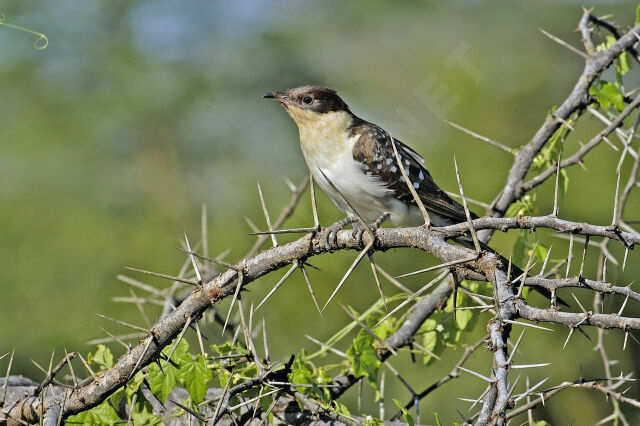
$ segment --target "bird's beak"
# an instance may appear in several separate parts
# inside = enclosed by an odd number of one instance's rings
[[[269,99],[273,99],[282,102],[286,101],[287,99],[286,93],[282,92],[266,92],[262,97],[262,98]]]

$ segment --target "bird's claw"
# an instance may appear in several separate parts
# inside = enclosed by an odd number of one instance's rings
[[[336,229],[332,226],[325,228],[322,234],[322,239],[324,246],[327,251],[332,251],[337,245],[337,232],[341,229]]]
[[[375,232],[381,225],[384,222],[389,218],[391,214],[388,212],[384,212],[371,226],[372,230]]]
[[[351,217],[347,217],[325,228],[322,233],[322,240],[324,247],[327,251],[334,251],[337,247],[337,233],[345,228],[344,227],[354,222],[355,219]]]
[[[367,245],[364,244],[363,237],[364,234],[367,230],[358,224],[354,224],[354,227],[352,233],[352,237],[356,240],[359,247],[363,248]],[[386,212],[381,215],[381,216],[368,226],[372,234],[375,240],[377,230],[381,225],[384,221],[390,217],[390,213]]]
[[[361,226],[356,226],[354,225],[352,232],[352,236],[356,241],[359,247],[364,247],[365,245],[363,241],[363,236],[365,232],[365,228],[364,230]]]

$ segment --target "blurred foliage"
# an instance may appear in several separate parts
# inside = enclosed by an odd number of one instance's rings
[[[36,3],[8,0],[1,5],[2,22],[45,34],[50,43],[42,50],[35,35],[0,24],[0,268],[2,275],[0,354],[16,347],[15,370],[38,380],[40,375],[28,358],[45,365],[52,349],[93,350],[82,343],[101,335],[97,327],[115,328],[90,314],[99,311],[131,322],[143,323],[135,307],[111,302],[112,297],[130,293],[115,277],[127,265],[175,274],[184,260],[176,249],[184,229],[195,237],[199,231],[200,205],[209,206],[209,245],[214,255],[230,248],[229,260],[241,257],[253,243],[244,215],[265,228],[256,193],[255,180],[261,182],[272,218],[290,198],[283,177],[301,182],[306,173],[293,123],[274,105],[258,99],[263,92],[311,83],[335,87],[358,114],[381,125],[424,155],[431,173],[445,189],[456,191],[453,156],[456,152],[467,196],[488,202],[497,194],[509,169],[511,157],[454,130],[440,120],[441,116],[517,149],[527,142],[550,109],[562,101],[582,70],[582,59],[544,37],[538,27],[580,47],[579,34],[574,31],[582,10],[577,2],[401,2],[391,7],[384,1],[329,1],[227,2],[117,1]],[[313,352],[318,347],[302,338],[305,333],[324,340],[349,321],[336,302],[319,319],[301,276],[295,274],[259,312],[267,318],[273,359],[287,356],[303,347]],[[559,208],[562,218],[610,223],[617,155],[604,144],[585,160],[588,172],[572,167],[563,178],[571,182]],[[584,391],[567,391],[534,415],[558,423],[586,424],[608,415],[610,405],[600,396]],[[602,377],[602,364],[590,341],[577,337],[546,371],[531,372],[531,380],[552,374],[559,381],[577,379],[580,361],[583,372]],[[354,257],[351,253],[337,253],[312,259],[322,271],[309,271],[317,293],[324,301]],[[444,349],[441,360],[419,369],[404,354],[397,368],[420,388],[440,378],[458,360],[461,350]],[[368,267],[361,266],[341,291],[338,298],[362,312],[379,298]],[[549,362],[550,351],[561,351],[565,330],[549,336],[535,331],[528,333],[528,348],[521,361]],[[394,250],[375,257],[393,275],[435,263],[422,253]],[[454,409],[466,410],[467,405],[438,390],[422,404],[423,417],[436,410],[445,424],[460,419]],[[572,152],[603,126],[587,116],[562,144],[562,153]],[[625,25],[632,24],[634,5],[607,1],[595,10]],[[621,333],[608,332],[612,357],[638,371],[637,347],[621,353]],[[597,99],[619,108],[615,75],[605,75]],[[553,207],[553,181],[535,190],[535,207],[543,215]],[[251,285],[246,298],[257,303],[281,275],[273,274]],[[541,231],[535,234],[546,248],[553,244],[552,262],[566,255],[567,243]],[[329,224],[341,216],[327,197],[319,196],[321,223]],[[632,252],[626,271],[608,275],[624,285],[640,273]],[[294,226],[312,223],[307,197],[289,223]],[[497,234],[492,245],[509,253],[519,234]],[[463,388],[455,382],[463,396],[478,396],[484,383],[467,378]],[[409,396],[400,383],[388,379],[387,392],[403,402]],[[470,361],[470,367],[486,372],[488,354],[478,353]],[[560,148],[549,147],[540,165],[554,163]],[[640,212],[640,197],[633,195],[627,212]],[[637,68],[624,76],[630,87],[638,84]],[[417,275],[404,284],[417,289],[426,278]],[[605,311],[617,309],[621,300],[607,297]],[[596,254],[591,251],[586,274],[594,275]],[[219,337],[219,327],[203,330],[213,342]],[[483,334],[482,326],[467,334],[469,343]],[[356,391],[350,391],[345,402],[352,407]],[[529,240],[523,242],[523,257],[532,248]],[[564,409],[570,403],[581,407],[580,411]],[[624,59],[615,69],[626,73]],[[388,295],[396,290],[384,282]],[[487,313],[477,319],[486,324]]]

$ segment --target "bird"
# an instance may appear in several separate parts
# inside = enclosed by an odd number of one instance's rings
[[[424,219],[399,167],[395,157],[390,134],[379,126],[364,120],[352,113],[349,107],[333,89],[316,86],[302,86],[282,92],[267,92],[262,98],[277,99],[298,126],[303,156],[316,182],[338,207],[342,212],[354,214],[353,210],[368,223],[373,223],[386,212],[394,225],[415,226],[424,223]],[[444,226],[467,221],[464,207],[453,199],[437,185],[425,166],[423,159],[414,149],[394,138],[399,158],[406,174],[428,213],[430,224],[434,226]],[[350,205],[345,205],[345,198]]]
[[[348,215],[343,221],[339,221],[324,237],[326,246],[330,246],[331,235],[335,235],[336,231],[351,223],[356,227],[358,218],[375,227],[386,217],[396,226],[420,226],[428,219],[428,225],[437,227],[455,224],[468,221],[465,208],[438,186],[426,167],[424,158],[409,146],[394,138],[381,127],[365,120],[354,114],[335,90],[320,86],[307,85],[282,91],[265,92],[263,98],[277,100],[298,127],[302,153],[313,178],[339,209]],[[468,248],[473,248],[474,244],[470,236],[455,237],[456,242]],[[428,218],[424,217],[410,187],[411,186],[426,210]],[[545,288],[533,287],[549,298],[552,294]],[[482,249],[498,254],[487,245],[480,242]],[[478,217],[474,212],[469,213],[472,220]],[[514,271],[522,271],[514,265]],[[394,144],[398,155],[396,159]]]

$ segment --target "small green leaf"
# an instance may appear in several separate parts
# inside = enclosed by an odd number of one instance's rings
[[[125,393],[129,401],[133,400],[132,399],[133,395],[137,393],[144,380],[146,377],[146,373],[142,372],[143,371],[138,371],[131,380],[130,379],[125,388]]]
[[[348,417],[351,417],[350,411],[348,409],[344,404],[336,400],[334,400],[332,404],[333,406],[332,411],[337,412],[335,413],[341,414]]]
[[[163,360],[161,360],[162,369],[156,364],[150,364],[148,379],[151,392],[164,404],[171,391],[177,382],[176,375],[177,371],[175,367]]]
[[[423,357],[423,362],[425,366],[429,365],[434,362],[436,358],[428,354],[431,353],[438,355],[438,352],[441,352],[442,346],[437,343],[439,343],[438,334],[435,330],[424,332],[422,339],[422,345],[429,353],[425,353]]]
[[[631,57],[627,51],[621,53],[619,57],[616,60],[616,74],[620,77],[624,76],[631,68]]]
[[[404,420],[407,424],[409,426],[414,426],[414,420],[413,418],[403,404],[400,403],[397,399],[393,399],[393,401],[398,407],[401,411],[403,415]]]
[[[534,255],[536,259],[539,263],[541,265],[543,264],[545,260],[549,250],[545,245],[539,243],[536,247]]]
[[[460,331],[468,331],[472,330],[475,325],[478,314],[470,310],[457,310],[455,317],[455,324],[459,332]],[[456,297],[456,307],[461,307],[468,306],[470,298],[465,294],[459,291]],[[450,301],[446,302],[452,304],[453,297],[450,297]],[[456,334],[458,334],[457,338],[459,339],[460,332]],[[478,286],[476,283],[476,289]]]
[[[434,413],[436,424],[438,426],[443,426],[438,413]]]
[[[199,404],[204,400],[206,393],[208,382],[212,380],[212,372],[207,368],[204,360],[201,355],[197,355],[195,360],[183,361],[180,365],[177,375],[178,379],[188,392],[194,403]]]
[[[178,357],[178,358],[187,353],[189,349],[189,345],[185,338],[181,340],[174,352],[175,341],[177,337],[170,345],[164,348],[163,354],[168,357],[173,351],[172,360],[176,359],[173,357]]]
[[[178,369],[171,363],[164,360],[160,360],[161,369],[156,363],[150,365],[148,378],[151,392],[164,404],[171,391],[177,382]],[[189,345],[186,339],[182,339],[174,351],[175,339],[174,341],[163,350],[163,354],[168,357],[173,350],[171,360],[179,366],[184,363],[188,363],[193,362],[190,354],[188,353]]]
[[[377,336],[382,340],[384,340],[391,335],[396,331],[396,317],[390,317],[386,319],[375,328],[372,327]]]
[[[65,423],[68,424],[102,425],[114,425],[122,422],[113,407],[106,400],[103,403],[89,410],[83,412],[76,415],[70,416],[66,419]]]
[[[239,354],[239,353],[247,355],[249,354],[249,351],[245,348],[238,346],[233,346],[230,342],[226,342],[221,345],[210,345],[210,347],[214,353],[218,356],[225,355],[230,353]]]
[[[512,263],[518,266],[523,265],[526,263],[528,255],[526,254],[528,230],[520,230],[517,238],[514,244],[512,251]]]
[[[466,330],[468,326],[470,329],[474,325],[473,321],[474,315],[471,310],[457,310],[456,313],[456,319],[455,319],[457,327],[461,330]]]
[[[369,415],[365,417],[364,424],[366,426],[384,426],[385,424],[383,421],[377,418],[375,418]]]
[[[132,411],[131,416],[132,423],[135,425],[155,425],[162,424],[161,419],[154,415],[152,411],[153,409],[152,405],[145,397],[142,390],[138,390],[135,404]]]
[[[535,194],[527,194],[521,199],[515,202],[507,209],[506,216],[509,217],[522,216],[526,216],[530,215],[534,213],[535,203]]]
[[[635,24],[633,25],[638,25],[640,22],[640,3],[637,7],[636,11],[636,15]]]
[[[108,398],[108,402],[109,400],[112,407],[119,407],[121,400],[126,397],[126,395],[125,388],[121,388],[115,392]]]
[[[297,384],[310,384],[314,383],[314,369],[312,364],[306,360],[306,354],[303,350],[299,355],[295,357],[294,361],[291,367],[291,373],[289,374],[291,382]],[[302,393],[309,393],[309,388],[298,387],[297,390]]]
[[[590,94],[594,95],[603,110],[608,110],[612,104],[619,111],[623,111],[625,106],[623,97],[618,88],[614,84],[604,81],[597,81],[590,89]]]
[[[88,364],[92,365],[98,365],[101,370],[107,370],[113,367],[114,358],[111,352],[105,345],[99,344],[97,349],[95,353],[89,353],[87,360]]]
[[[347,351],[347,355],[351,363],[351,369],[354,376],[359,377],[366,376],[369,383],[374,389],[378,389],[377,384],[377,373],[381,366],[381,363],[377,356],[377,352],[373,344],[374,340],[373,336],[369,335],[366,331],[361,329],[356,337]]]

